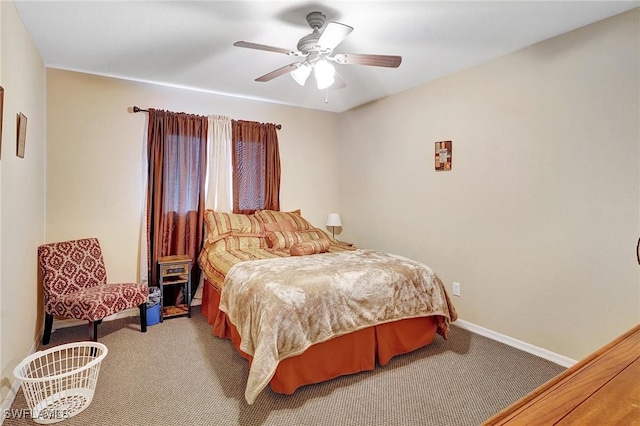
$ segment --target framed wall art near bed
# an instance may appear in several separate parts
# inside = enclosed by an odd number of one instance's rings
[[[452,168],[452,141],[440,141],[435,143],[435,171],[450,171]]]

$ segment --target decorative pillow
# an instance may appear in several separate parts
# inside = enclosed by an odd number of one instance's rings
[[[298,232],[294,231],[271,231],[264,233],[266,234],[268,247],[274,249],[289,249],[293,245],[303,241],[302,240],[301,236]]]
[[[296,231],[301,231],[313,229],[313,225],[301,216],[300,210],[299,209],[292,212],[285,212],[270,210],[259,210],[255,212],[255,215],[261,223],[276,223],[289,220]]]
[[[328,239],[320,239],[316,240],[308,241],[298,243],[291,246],[290,251],[291,256],[297,256],[324,253],[328,251],[330,246],[330,243]]]
[[[309,241],[321,239],[330,239],[330,237],[322,230],[318,228],[313,228],[307,231],[299,231],[299,233],[301,237],[301,241]]]
[[[262,225],[264,232],[283,231],[295,231],[292,222],[289,220],[285,220],[274,223],[263,223]]]
[[[268,247],[267,238],[264,236],[260,237],[252,236],[246,236],[249,234],[233,234],[232,234],[216,241],[214,245],[223,244],[217,247],[222,247],[222,250],[227,251],[239,250],[244,251],[250,251],[253,249],[267,249]]]
[[[210,244],[216,241],[232,234],[241,234],[248,236],[264,237],[260,221],[255,216],[251,215],[217,212],[209,209],[205,211],[205,220],[207,227],[207,239]]]

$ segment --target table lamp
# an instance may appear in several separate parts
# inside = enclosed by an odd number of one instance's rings
[[[334,240],[335,238],[335,227],[341,227],[342,225],[340,215],[337,213],[330,213],[328,216],[326,226],[328,227],[332,227],[332,234]]]

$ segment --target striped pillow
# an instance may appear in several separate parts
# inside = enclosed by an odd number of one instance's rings
[[[233,234],[241,234],[248,236],[264,237],[260,221],[255,216],[251,215],[217,212],[209,209],[205,211],[205,220],[207,227],[207,239],[209,243],[213,243],[218,240]]]
[[[259,210],[255,212],[255,215],[261,223],[276,223],[289,220],[293,226],[294,230],[301,231],[309,230],[315,227],[302,217],[299,209],[292,212],[285,212],[270,210]]]
[[[267,238],[263,237],[249,236],[246,234],[232,234],[222,239],[219,239],[215,244],[222,244],[223,249],[227,251],[235,250],[246,251],[250,251],[253,249],[267,249],[268,245]]]
[[[289,220],[285,220],[275,223],[262,223],[263,230],[266,232],[281,231],[295,231],[292,222]]]
[[[289,249],[293,245],[303,241],[301,234],[295,231],[270,231],[265,233],[267,238],[267,243],[269,248],[276,249]]]
[[[329,239],[329,237],[325,232],[318,228],[313,228],[307,231],[299,231],[299,233],[301,237],[301,241],[307,241],[323,239]]]
[[[307,241],[295,244],[291,246],[290,251],[291,256],[297,256],[324,253],[328,251],[330,246],[330,243],[328,239],[319,239],[317,240]]]

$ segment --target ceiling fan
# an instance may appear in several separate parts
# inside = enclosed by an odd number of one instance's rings
[[[303,61],[292,63],[254,79],[259,82],[266,82],[285,74],[290,73],[295,81],[303,87],[313,70],[318,89],[330,88],[337,89],[347,86],[336,72],[331,62],[339,64],[350,64],[396,68],[400,65],[402,60],[402,56],[385,55],[334,53],[334,49],[353,31],[352,27],[341,23],[330,21],[321,33],[320,29],[325,25],[326,16],[323,12],[313,11],[306,16],[307,22],[313,31],[299,40],[296,51],[244,41],[235,42],[233,46],[285,54],[291,56],[304,57]]]

